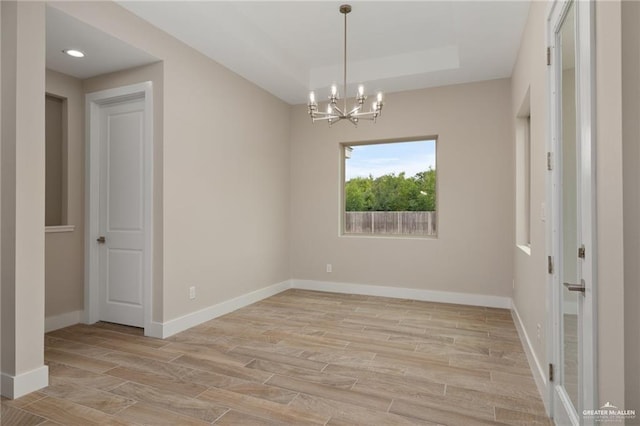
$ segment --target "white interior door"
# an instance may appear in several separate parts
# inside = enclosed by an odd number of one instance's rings
[[[101,320],[140,327],[144,327],[145,335],[158,336],[157,330],[153,328],[152,318],[153,182],[153,94],[151,81],[86,94],[86,115],[87,121],[85,239],[85,322],[90,324]]]
[[[555,267],[551,277],[551,297],[553,312],[552,390],[553,416],[557,424],[568,425],[589,424],[594,420],[583,417],[581,412],[595,408],[595,367],[594,352],[595,334],[594,311],[595,304],[594,261],[595,248],[593,215],[595,198],[592,118],[592,79],[591,50],[592,6],[589,2],[555,2],[549,20],[551,56],[550,86],[551,90],[551,159],[550,200],[553,211],[550,229],[552,243],[551,252]]]
[[[96,241],[99,245],[99,274],[100,320],[129,325],[143,327],[144,323],[145,244],[144,195],[145,99],[135,99],[101,105],[99,113],[100,143],[99,217],[98,222],[99,236]]]

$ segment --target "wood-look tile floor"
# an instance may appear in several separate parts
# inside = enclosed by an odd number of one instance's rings
[[[104,323],[73,326],[46,334],[45,358],[50,370],[50,386],[18,400],[2,400],[1,425],[194,425],[205,424],[234,425],[314,424],[321,425],[474,425],[503,424],[516,425],[549,424],[509,311],[505,310],[374,297],[290,290],[163,340],[144,337],[139,329]]]

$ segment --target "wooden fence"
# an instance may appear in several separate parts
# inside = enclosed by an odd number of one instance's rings
[[[436,211],[365,211],[361,212],[349,211],[345,213],[345,234],[386,234],[409,235],[437,235],[436,216]]]

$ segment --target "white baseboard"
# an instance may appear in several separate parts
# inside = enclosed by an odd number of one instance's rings
[[[524,348],[531,371],[539,393],[544,404],[548,415],[550,413],[550,401],[548,401],[548,383],[546,374],[536,355],[523,323],[514,303],[511,312],[519,336]]]
[[[33,370],[14,376],[4,373],[0,374],[0,384],[2,396],[12,399],[15,399],[48,386],[48,381],[49,377],[48,372],[48,366],[43,366]]]
[[[226,314],[291,288],[291,282],[289,280],[275,284],[265,288],[254,291],[200,310],[163,323],[152,323],[149,330],[145,329],[145,334],[153,337],[162,338],[166,338],[180,332],[215,318]]]
[[[358,284],[331,282],[308,280],[292,280],[292,288],[318,291],[375,296],[437,302],[498,308],[511,309],[511,299],[506,297],[454,292],[437,291],[433,290]]]
[[[74,311],[52,316],[45,317],[45,333],[63,328],[80,323],[82,320],[85,311]]]

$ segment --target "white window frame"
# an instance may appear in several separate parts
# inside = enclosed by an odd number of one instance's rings
[[[339,183],[340,187],[339,195],[340,199],[339,206],[339,237],[350,238],[375,238],[398,239],[426,239],[437,240],[440,232],[439,221],[439,205],[440,183],[438,178],[437,165],[439,164],[438,151],[438,135],[424,136],[399,138],[369,141],[361,141],[343,142],[339,144],[340,166],[340,179]],[[416,142],[426,142],[433,141],[435,145],[436,183],[435,233],[430,235],[418,234],[393,234],[371,233],[349,233],[345,232],[346,197],[345,185],[346,171],[346,153],[348,147],[370,145]]]

